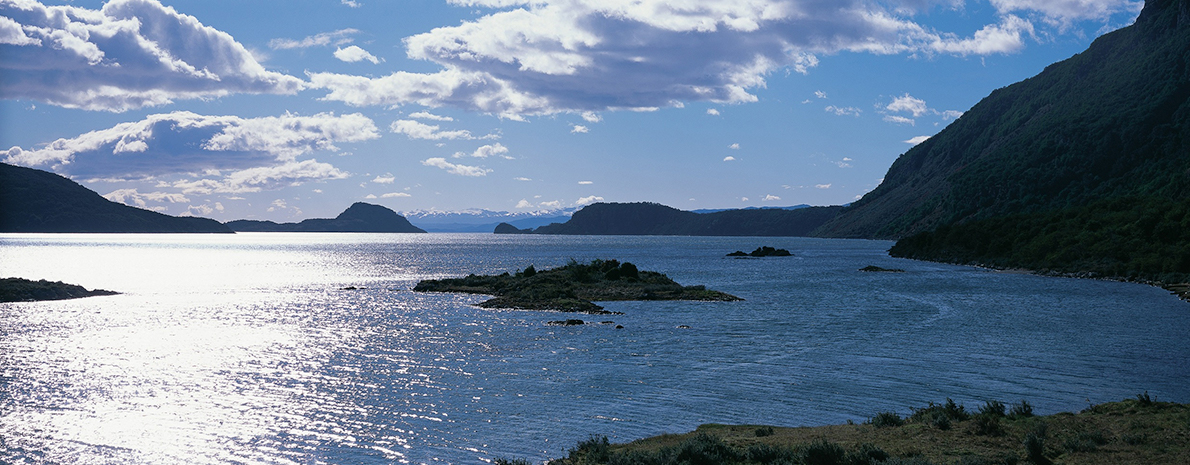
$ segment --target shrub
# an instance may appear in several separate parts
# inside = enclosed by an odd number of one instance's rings
[[[1044,456],[1044,437],[1030,431],[1025,437],[1022,443],[1025,450],[1027,459],[1034,464],[1044,464],[1049,462]]]
[[[746,460],[749,462],[760,464],[769,464],[782,461],[787,462],[796,462],[796,458],[791,449],[778,447],[767,444],[754,444],[748,448],[744,455]]]
[[[889,411],[891,412],[880,412],[869,420],[870,424],[877,428],[892,427],[898,427],[904,425],[904,421],[897,413]]]
[[[569,457],[581,457],[586,463],[603,463],[607,462],[609,458],[610,446],[607,436],[591,437],[577,444],[576,447],[569,450]]]
[[[534,266],[530,265],[524,270],[523,275],[525,277],[531,277],[537,274],[537,272]]]
[[[1005,417],[1006,407],[1002,402],[993,400],[991,401],[986,401],[984,406],[980,407],[979,413],[980,415],[1000,417]]]
[[[1033,408],[1026,400],[1022,400],[1018,403],[1013,405],[1010,410],[1009,417],[1015,419],[1033,417]]]
[[[824,439],[820,439],[812,443],[803,446],[801,450],[801,462],[807,465],[845,465],[846,453],[844,449],[837,444],[827,441]]]
[[[766,426],[755,429],[755,437],[763,437],[772,436],[775,431],[771,426]]]
[[[624,262],[619,266],[620,274],[623,278],[634,279],[639,279],[639,270],[635,265],[628,262]]]
[[[956,404],[952,399],[947,398],[946,402],[940,405],[930,402],[927,408],[919,409],[914,409],[913,413],[910,417],[910,421],[933,425],[942,429],[949,429],[952,421],[963,421],[968,419],[969,415],[963,406]],[[946,420],[942,420],[943,416]]]
[[[1153,402],[1147,391],[1143,393],[1137,395],[1137,400],[1141,406],[1149,406],[1153,404]]]
[[[982,413],[975,416],[972,425],[972,432],[977,435],[992,436],[999,436],[1005,434],[1000,422],[1001,416],[996,416],[992,414],[986,414]]]
[[[845,462],[849,465],[869,465],[875,463],[883,463],[891,457],[888,453],[876,446],[869,443],[863,443],[858,446],[857,449],[847,454]]]

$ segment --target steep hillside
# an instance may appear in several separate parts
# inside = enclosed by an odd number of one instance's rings
[[[396,233],[425,233],[425,231],[412,225],[406,218],[383,206],[357,202],[333,219],[308,219],[298,223],[277,223],[270,221],[246,220],[238,220],[225,223],[231,230],[246,232],[373,232]]]
[[[890,167],[883,184],[816,231],[815,235],[837,237],[899,238],[949,225],[960,225],[1007,215],[1032,215],[1037,218],[1103,201],[1129,199],[1138,206],[1166,202],[1182,203],[1190,199],[1190,8],[1186,0],[1149,0],[1135,24],[1100,37],[1085,52],[1050,66],[1033,78],[993,92],[940,133],[904,154]]]
[[[539,234],[580,235],[676,235],[699,236],[804,236],[838,214],[842,207],[810,207],[793,210],[772,209],[728,210],[711,213],[693,213],[654,203],[595,203],[575,212],[568,222],[539,227],[531,232]]]
[[[191,217],[174,217],[109,201],[98,194],[66,178],[50,172],[0,163],[0,232],[97,233],[229,233],[233,232],[215,220]]]

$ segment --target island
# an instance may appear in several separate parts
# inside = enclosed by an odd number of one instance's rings
[[[598,259],[584,265],[573,260],[565,266],[539,271],[532,265],[514,274],[507,273],[483,276],[471,274],[463,278],[420,281],[412,290],[420,292],[452,292],[491,295],[495,297],[478,305],[484,308],[507,308],[601,314],[613,314],[592,301],[637,301],[660,300],[717,301],[738,301],[743,299],[722,292],[709,290],[702,285],[682,286],[662,273],[640,270],[633,263]]]
[[[356,202],[333,219],[319,218],[307,219],[297,223],[277,223],[272,221],[252,220],[238,220],[227,222],[226,227],[238,232],[353,232],[376,233],[425,233],[426,231],[411,224],[406,218],[383,206],[360,202]]]
[[[88,290],[81,286],[58,282],[43,280],[34,281],[21,278],[1,278],[0,283],[0,302],[24,302],[58,300],[62,300],[96,296],[115,295],[120,293],[101,289]]]
[[[863,272],[879,272],[898,273],[902,273],[906,271],[902,269],[889,268],[885,268],[873,265],[869,265],[857,270]]]
[[[728,257],[787,257],[792,255],[787,249],[778,249],[768,246],[763,246],[756,249],[750,253],[746,253],[738,250],[734,252],[727,254]]]

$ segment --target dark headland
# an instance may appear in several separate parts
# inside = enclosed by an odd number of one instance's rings
[[[506,223],[497,226],[495,233],[500,234],[608,235],[661,235],[696,236],[806,236],[839,213],[843,207],[803,207],[792,209],[747,209],[725,210],[702,213],[681,210],[656,203],[638,202],[634,203],[597,203],[589,205],[574,213],[566,223],[555,223],[531,229],[519,229]]]
[[[45,171],[0,163],[0,232],[19,233],[232,233],[230,229],[212,219],[193,217],[175,217],[113,202],[65,177]]]
[[[34,281],[21,278],[1,278],[0,283],[0,302],[24,302],[73,299],[95,296],[114,295],[119,293],[101,289],[88,290],[81,286],[59,282],[43,280]]]
[[[406,218],[383,206],[357,202],[333,219],[307,219],[297,223],[278,223],[270,221],[250,220],[238,220],[227,222],[226,226],[235,231],[246,232],[359,232],[382,233],[424,233],[427,232],[411,224]]]
[[[742,299],[718,291],[708,290],[703,286],[682,286],[661,273],[641,270],[631,263],[614,260],[596,260],[586,264],[573,262],[561,267],[538,271],[531,265],[521,272],[484,276],[472,275],[462,278],[420,281],[412,290],[422,292],[453,292],[491,295],[496,297],[480,304],[483,308],[508,308],[603,314],[610,313],[591,301],[670,300],[710,301],[736,301]]]

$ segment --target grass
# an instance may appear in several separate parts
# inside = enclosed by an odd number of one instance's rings
[[[1079,413],[1063,413],[1034,417],[1024,401],[1011,407],[1017,414],[1007,413],[1005,404],[989,401],[974,415],[952,401],[917,409],[898,425],[899,416],[892,412],[877,413],[868,423],[812,427],[788,428],[753,425],[703,425],[691,433],[663,435],[622,444],[609,444],[604,437],[593,437],[571,450],[567,457],[552,461],[551,465],[665,465],[692,464],[889,465],[1122,464],[1190,464],[1190,405],[1155,401],[1145,396],[1093,406]],[[998,434],[980,434],[980,422],[994,422]],[[941,417],[950,423],[946,429],[936,425]]]

